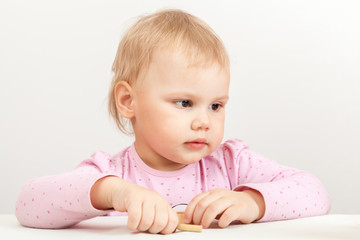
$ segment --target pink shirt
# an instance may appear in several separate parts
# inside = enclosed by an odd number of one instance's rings
[[[319,180],[306,172],[280,165],[273,161],[251,151],[243,141],[235,139],[225,142],[215,152],[196,163],[188,165],[180,170],[164,172],[153,169],[146,165],[140,158],[132,145],[112,157],[104,152],[99,151],[93,154],[91,158],[85,160],[78,166],[73,171],[53,176],[46,176],[32,180],[25,184],[16,203],[16,216],[22,225],[40,228],[58,228],[67,227],[86,219],[102,215],[116,215],[118,212],[101,211],[94,208],[90,201],[90,189],[97,180],[108,175],[114,175],[160,193],[172,205],[189,202],[194,196],[205,191],[218,188],[237,190],[243,190],[249,188],[255,189],[263,195],[266,207],[265,214],[261,221],[268,221],[288,219],[325,214],[330,210],[330,200],[328,194]]]

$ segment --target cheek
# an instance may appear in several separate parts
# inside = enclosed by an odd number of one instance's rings
[[[176,136],[180,136],[177,134],[184,134],[184,127],[186,124],[186,119],[183,115],[179,115],[177,111],[168,107],[169,106],[165,105],[160,105],[155,108],[148,107],[146,110],[141,113],[142,117],[141,116],[141,121],[146,127],[146,128],[151,130],[157,134],[171,134]]]
[[[225,116],[223,115],[224,116],[220,116],[220,117],[215,119],[214,122],[213,127],[214,135],[215,135],[214,137],[218,139],[220,139],[221,140],[217,140],[221,142],[222,139],[224,134],[224,130]]]
[[[215,128],[219,130],[220,129],[222,129],[223,131],[224,127],[225,119],[225,115],[226,114],[222,113],[221,114],[214,116],[213,121],[213,128]]]
[[[161,127],[162,131],[165,131],[169,133],[175,137],[173,138],[177,138],[184,135],[188,125],[187,122],[186,117],[177,115],[175,114],[170,114],[166,113],[168,114],[164,114],[162,120],[161,118],[161,123],[159,127]]]

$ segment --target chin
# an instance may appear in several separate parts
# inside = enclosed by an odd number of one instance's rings
[[[186,163],[187,162],[186,164],[190,164],[195,163],[199,161],[203,158],[209,155],[210,154],[200,154],[202,155],[195,156],[188,159],[187,159]]]

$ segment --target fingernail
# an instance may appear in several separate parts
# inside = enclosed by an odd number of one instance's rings
[[[184,216],[183,220],[184,220],[185,223],[190,223],[190,219]]]

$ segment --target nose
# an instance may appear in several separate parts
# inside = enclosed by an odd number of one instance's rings
[[[203,111],[199,113],[198,113],[193,120],[191,125],[191,129],[194,130],[209,130],[210,125],[210,121],[208,113],[204,111]]]

